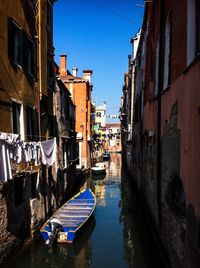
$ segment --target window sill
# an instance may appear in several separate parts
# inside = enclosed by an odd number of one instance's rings
[[[11,59],[10,58],[10,62],[12,66],[16,69],[18,69],[23,70],[21,65],[20,65],[16,62]]]
[[[196,54],[194,58],[190,64],[186,66],[186,67],[183,72],[183,74],[187,73],[188,70],[196,63],[200,60],[200,53],[199,53],[197,54]]]

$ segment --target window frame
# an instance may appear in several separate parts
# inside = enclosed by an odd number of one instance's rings
[[[23,140],[24,140],[24,108],[23,103],[13,100],[12,101],[12,129],[14,134],[18,134],[20,135],[20,139]],[[15,110],[14,108],[14,104],[18,109],[19,107],[18,115],[19,113],[19,118],[16,118],[17,114],[16,108]],[[17,127],[16,122],[15,118],[18,119],[18,125]]]
[[[166,90],[169,85],[171,81],[171,64],[172,46],[172,11],[171,9],[168,13],[165,26],[165,39],[164,56],[164,69],[163,86],[163,90]]]

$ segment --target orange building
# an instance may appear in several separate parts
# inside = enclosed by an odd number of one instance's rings
[[[91,93],[93,86],[91,82],[92,74],[92,70],[84,70],[82,78],[77,76],[78,69],[73,66],[72,75],[67,69],[67,55],[60,55],[60,75],[65,85],[70,92],[74,103],[76,107],[76,127],[75,129],[77,133],[77,169],[82,169],[91,167],[91,153],[92,145],[91,140],[92,132],[91,134],[92,129],[91,124]]]

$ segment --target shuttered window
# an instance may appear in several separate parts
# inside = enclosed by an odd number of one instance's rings
[[[37,77],[37,42],[32,40],[26,33],[12,18],[8,18],[8,56],[11,62],[16,65],[21,66],[24,71],[28,74],[35,78]]]
[[[24,42],[22,40],[23,38],[23,33],[21,30],[20,26],[15,23],[10,17],[8,20],[8,56],[9,58],[14,64],[22,66],[22,59],[23,59],[22,55],[23,47],[20,45]]]

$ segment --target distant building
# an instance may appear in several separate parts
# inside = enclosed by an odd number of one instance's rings
[[[62,182],[63,187],[59,187],[60,194],[59,197],[62,197],[67,190],[71,189],[76,186],[76,137],[75,127],[76,117],[76,108],[71,98],[71,94],[70,93],[60,78],[58,74],[59,67],[55,63],[56,75],[57,79],[56,80],[56,94],[55,99],[56,99],[55,103],[56,117],[58,132],[58,156],[59,170],[58,175],[60,184]]]
[[[124,83],[122,89],[123,95],[121,99],[120,115],[121,127],[121,135],[122,147],[123,157],[127,163],[127,167],[132,175],[134,175],[134,172],[132,168],[134,164],[134,161],[133,152],[135,148],[134,140],[133,131],[136,127],[134,120],[135,112],[134,113],[135,106],[134,108],[135,98],[135,66],[136,64],[135,59],[137,51],[141,33],[141,30],[139,30],[135,37],[131,39],[132,49],[132,54],[128,56],[128,70],[129,71],[124,74]]]
[[[96,135],[98,139],[103,140],[105,139],[106,123],[106,102],[103,102],[103,104],[99,106],[95,106],[95,116],[94,129],[95,135]]]
[[[121,150],[121,127],[120,123],[107,123],[106,126],[106,131],[105,131],[107,148],[110,151],[120,152]]]
[[[67,66],[67,55],[60,55],[60,76],[65,85],[69,91],[71,95],[73,101],[76,107],[76,121],[77,143],[77,169],[89,168],[91,165],[92,135],[91,114],[91,94],[93,86],[91,81],[92,81],[92,70],[83,70],[83,77],[77,77],[78,69],[74,67],[72,74],[68,71]]]

